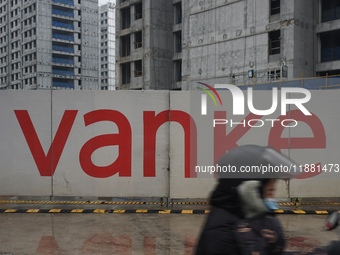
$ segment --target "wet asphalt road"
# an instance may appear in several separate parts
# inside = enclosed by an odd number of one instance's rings
[[[65,255],[89,254],[94,255],[119,254],[126,255],[139,254],[143,255],[166,254],[192,254],[198,236],[206,215],[182,214],[90,214],[39,214],[31,213],[15,214],[1,213],[0,218],[0,255],[52,254]],[[335,231],[330,232],[322,229],[326,215],[278,215],[285,230],[285,234],[288,240],[287,250],[294,251],[308,251],[318,246],[326,245],[332,240],[339,240]]]

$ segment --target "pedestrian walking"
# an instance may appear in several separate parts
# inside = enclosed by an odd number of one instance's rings
[[[262,173],[239,173],[219,173],[218,183],[212,193],[210,199],[211,209],[201,233],[198,241],[195,253],[197,255],[280,255],[286,254],[299,255],[307,253],[288,253],[284,251],[285,245],[286,244],[282,227],[278,219],[272,211],[278,209],[275,200],[275,192],[278,179],[282,179],[291,178],[293,174],[285,172],[271,173],[266,174]],[[245,145],[236,148],[225,154],[218,163],[221,167],[230,165],[235,166],[239,169],[246,166],[266,166],[268,167],[297,165],[297,164],[282,154],[271,148],[254,145]],[[339,242],[335,242],[327,247],[321,248],[306,254],[311,255],[340,255],[340,246]]]

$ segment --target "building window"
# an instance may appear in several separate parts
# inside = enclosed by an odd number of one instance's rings
[[[135,9],[135,20],[141,19],[142,17],[142,2],[138,3],[134,5]]]
[[[182,6],[180,1],[178,4],[177,2],[174,6],[174,16],[175,14],[174,18],[175,24],[179,24],[182,23]]]
[[[332,61],[340,60],[340,38],[339,36],[340,30],[334,30],[336,31],[332,31],[320,34],[321,48],[321,62],[325,62]]]
[[[122,29],[126,29],[130,27],[131,23],[131,20],[130,7],[128,7],[121,10],[122,27]]]
[[[174,33],[175,47],[175,53],[179,53],[182,52],[182,36],[181,31],[176,32]]]
[[[268,72],[268,80],[269,82],[274,81],[280,80],[281,78],[281,70],[279,69],[275,70],[273,70]]]
[[[330,76],[340,76],[340,70],[331,70],[327,71],[321,72],[320,71],[319,76],[323,77]]]
[[[279,14],[280,12],[280,0],[270,0],[270,15],[272,15]]]
[[[127,36],[122,36],[121,39],[121,56],[124,57],[129,56],[131,51],[131,48],[130,35],[125,35]]]
[[[174,66],[175,82],[179,82],[182,81],[182,60],[177,60],[175,61],[174,62]]]
[[[134,75],[135,77],[139,77],[142,76],[142,60],[137,60],[139,61],[135,61],[134,64]]]
[[[334,20],[340,19],[340,2],[337,0],[322,0],[321,8],[322,10],[322,16],[321,18],[322,22],[326,22]]]
[[[135,48],[141,48],[142,46],[142,31],[138,31],[140,32],[137,32],[134,34],[135,38]]]
[[[269,32],[269,55],[273,55],[280,54],[280,44],[281,34],[280,30],[276,30],[276,31]]]
[[[131,80],[131,68],[130,63],[123,63],[125,64],[121,64],[121,70],[122,80],[122,84],[129,84]]]

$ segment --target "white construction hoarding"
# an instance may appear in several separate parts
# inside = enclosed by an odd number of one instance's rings
[[[202,106],[203,91],[12,91],[1,91],[0,96],[0,195],[43,196],[157,197],[184,198],[204,198],[208,196],[215,182],[215,174],[196,171],[206,166],[216,166],[217,159],[224,153],[236,146],[247,144],[269,145],[282,152],[301,164],[299,179],[290,181],[289,185],[283,182],[279,190],[279,197],[331,197],[339,194],[340,162],[339,152],[340,136],[336,133],[340,124],[339,101],[340,91],[311,91],[311,98],[302,104],[313,115],[307,115],[293,104],[289,104],[285,112],[281,112],[283,107],[281,93],[277,93],[279,100],[276,108],[267,115],[262,116],[252,113],[245,100],[244,114],[235,114],[232,94],[228,91],[217,91],[222,101],[216,103],[208,96],[205,115]],[[272,99],[273,91],[254,91],[253,98],[254,109],[269,109],[274,105]],[[243,91],[246,100],[249,96],[249,92]],[[306,163],[310,171],[304,169]]]

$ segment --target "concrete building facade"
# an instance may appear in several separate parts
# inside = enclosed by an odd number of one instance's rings
[[[116,29],[117,33],[116,54],[116,85],[118,89],[170,89],[173,82],[173,68],[172,64],[173,46],[173,39],[172,30],[173,18],[172,1],[138,0],[119,0],[117,3],[117,10]]]
[[[241,1],[237,0],[221,1],[190,1],[182,1],[183,9],[188,10],[184,15],[183,40],[182,89],[189,89],[195,81],[204,81],[211,84],[222,83],[228,83],[238,85],[249,85],[267,83],[274,81],[316,76],[315,66],[318,61],[317,54],[317,48],[318,42],[315,27],[318,21],[318,1],[303,0],[299,1],[290,0],[286,1],[274,0],[249,0]]]
[[[120,0],[117,13],[117,61],[117,84],[120,89],[178,89],[189,90],[198,80],[213,84],[220,83],[229,83],[237,85],[249,85],[319,76],[340,74],[340,54],[338,50],[340,46],[340,18],[338,14],[340,6],[337,0],[289,0],[285,1],[275,0],[175,0],[171,1],[163,0]],[[143,33],[143,46],[137,50],[133,49],[134,43],[133,34],[142,28]],[[134,61],[142,59],[143,69],[142,77],[134,77]],[[135,3],[142,3],[142,17],[140,21],[134,20]],[[130,21],[128,28],[125,24]]]
[[[98,89],[99,70],[98,63],[99,58],[98,27],[98,0],[53,0],[49,1],[31,0],[0,0],[0,88],[9,89]]]
[[[116,35],[115,32],[115,15],[116,11],[114,3],[108,3],[99,7],[100,19],[100,80],[100,86],[101,90],[115,90],[115,40]]]

